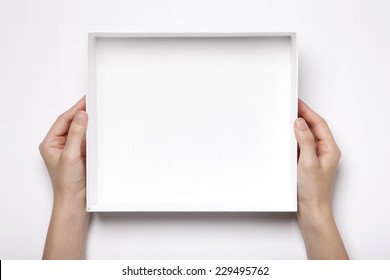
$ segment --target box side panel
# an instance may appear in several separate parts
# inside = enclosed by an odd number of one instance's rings
[[[294,127],[294,123],[298,115],[297,105],[298,103],[298,38],[297,33],[291,34],[291,121],[290,125],[291,149],[291,184],[293,195],[292,210],[297,211],[297,150],[297,143],[295,137]]]
[[[127,33],[119,32],[98,32],[94,33],[90,33],[94,35],[93,36],[101,38],[160,38],[176,38],[184,37],[193,38],[199,38],[203,37],[207,38],[212,37],[218,38],[219,37],[295,37],[297,33],[293,32],[190,32],[188,33],[180,32],[131,32]]]
[[[86,108],[89,118],[86,143],[86,177],[87,185],[86,189],[87,195],[87,210],[88,212],[95,203],[96,205],[97,179],[97,166],[98,162],[97,157],[97,114],[96,110],[97,106],[96,85],[96,76],[95,53],[95,42],[96,38],[94,34],[88,34],[88,39],[87,46],[88,50],[87,59],[87,85],[86,104]]]

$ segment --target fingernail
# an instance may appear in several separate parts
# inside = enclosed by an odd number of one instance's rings
[[[308,126],[304,119],[300,118],[298,118],[296,124],[297,122],[297,126],[298,130],[302,131],[303,130],[307,129],[308,127]]]
[[[87,114],[85,112],[81,111],[79,112],[75,115],[74,120],[80,123],[85,123],[87,119]]]

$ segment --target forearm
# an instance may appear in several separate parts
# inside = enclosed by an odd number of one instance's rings
[[[85,205],[80,204],[74,205],[69,205],[75,202],[68,202],[55,199],[53,206],[52,214],[48,231],[43,255],[43,259],[85,259],[85,253],[86,241],[89,219],[89,213],[86,212]]]
[[[311,259],[349,259],[348,255],[343,244],[342,240],[336,225],[331,208],[330,206],[315,210],[303,210],[298,213],[298,220],[305,244],[308,258]]]

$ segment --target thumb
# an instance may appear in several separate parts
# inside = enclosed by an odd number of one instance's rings
[[[64,149],[64,153],[71,158],[76,158],[81,156],[81,147],[84,136],[85,136],[88,122],[88,114],[84,111],[79,111],[75,116],[71,124],[69,129],[66,143]]]
[[[299,145],[300,150],[300,154],[299,161],[303,161],[307,163],[313,162],[317,160],[316,148],[315,141],[314,137],[306,122],[303,118],[298,118],[295,122],[295,126],[294,126],[296,138]]]

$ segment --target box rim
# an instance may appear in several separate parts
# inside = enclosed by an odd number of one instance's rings
[[[225,37],[229,38],[242,37],[291,37],[291,84],[290,103],[295,105],[291,109],[291,123],[290,127],[291,143],[291,155],[292,159],[297,159],[297,153],[293,122],[297,116],[298,82],[298,32],[294,31],[283,32],[279,31],[263,32],[260,32],[88,32],[87,41],[87,82],[86,107],[88,113],[96,106],[96,102],[91,93],[92,81],[96,74],[91,72],[91,69],[96,69],[93,61],[95,41],[98,38],[187,38],[214,38],[212,37],[221,38]],[[91,174],[91,170],[97,170],[97,161],[91,160],[91,151],[97,148],[96,140],[93,146],[88,140],[94,132],[90,130],[98,131],[96,117],[94,123],[90,123],[87,132],[87,138],[86,147],[87,151],[86,164],[86,178],[87,182],[86,193],[86,210],[89,212],[297,212],[297,200],[294,200],[294,204],[290,207],[282,210],[237,210],[233,211],[227,210],[176,210],[172,211],[148,210],[137,211],[119,207],[116,209],[101,209],[99,204],[96,199],[97,174]],[[296,176],[297,165],[292,165],[291,177],[291,182],[296,182]],[[295,187],[295,193],[298,193]]]

